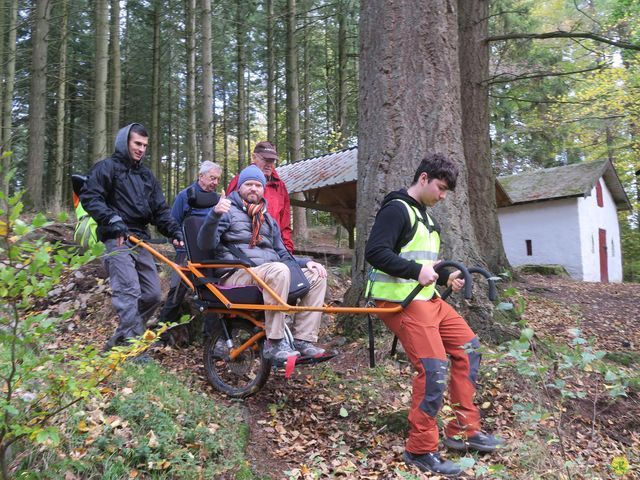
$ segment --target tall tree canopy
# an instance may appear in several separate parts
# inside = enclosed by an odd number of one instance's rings
[[[30,186],[29,194],[35,206],[70,200],[68,181],[59,192],[59,180],[72,172],[84,172],[103,152],[105,137],[108,154],[116,129],[135,120],[152,130],[151,159],[170,197],[194,179],[197,163],[206,157],[224,165],[226,179],[248,161],[253,143],[269,138],[286,160],[318,155],[357,143],[358,134],[367,135],[358,121],[372,112],[358,112],[358,92],[376,71],[359,72],[362,52],[384,47],[369,44],[362,37],[370,27],[385,31],[387,25],[373,17],[362,20],[360,10],[375,7],[356,0],[182,0],[126,2],[77,0],[48,2],[1,0],[0,5],[0,149],[13,151],[12,165],[18,168],[11,188]],[[389,38],[400,49],[384,55],[397,56],[407,44],[425,42],[427,55],[432,55],[430,38],[437,32],[460,43],[446,51],[457,59],[428,57],[435,71],[416,81],[428,88],[442,87],[424,83],[441,69],[450,69],[455,59],[462,72],[460,88],[463,153],[469,174],[468,191],[476,199],[469,206],[480,253],[492,267],[505,264],[500,249],[487,253],[495,222],[483,223],[484,211],[494,209],[490,196],[491,170],[496,175],[604,157],[612,159],[632,199],[637,203],[638,113],[638,66],[640,5],[630,0],[597,0],[582,3],[568,0],[461,0],[448,6],[446,25],[424,25],[425,31],[411,31]],[[627,250],[639,242],[637,210],[621,218]],[[420,131],[413,143],[451,151],[450,140]],[[423,111],[431,120],[440,105],[438,100]],[[409,146],[396,140],[381,153],[396,156],[395,145]],[[407,115],[412,105],[396,104],[396,115]],[[419,119],[412,126],[423,125],[436,132],[439,127]],[[424,22],[407,10],[408,19],[416,25]],[[365,163],[363,176],[379,167]],[[373,159],[369,147],[363,144],[365,158]],[[436,93],[419,91],[421,99]],[[36,14],[47,5],[47,16]]]

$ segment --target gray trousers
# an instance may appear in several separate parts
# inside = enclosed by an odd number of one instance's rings
[[[119,324],[114,334],[107,342],[107,347],[113,347],[124,340],[137,337],[144,333],[146,322],[151,316],[161,300],[160,282],[153,256],[145,250],[134,246],[128,242],[118,247],[116,239],[104,241],[107,254],[104,259],[104,264],[110,279],[112,294],[112,303],[119,317]]]

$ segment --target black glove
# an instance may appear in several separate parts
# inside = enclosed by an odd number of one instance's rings
[[[180,242],[182,242],[185,240],[181,231],[176,231],[173,236],[173,240]]]
[[[108,225],[113,238],[123,237],[126,238],[128,237],[128,229],[126,224],[122,221],[117,221]]]

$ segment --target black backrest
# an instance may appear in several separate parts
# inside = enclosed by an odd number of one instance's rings
[[[205,217],[199,216],[189,216],[185,218],[182,226],[185,244],[188,256],[191,262],[196,263],[205,263],[205,260],[211,261],[215,256],[213,251],[209,250],[203,250],[198,247],[197,242],[198,233],[205,220]]]
[[[71,176],[73,191],[78,197],[80,194],[80,192],[87,178],[87,177],[82,175],[76,174],[72,174]]]
[[[199,216],[189,216],[185,218],[182,226],[185,244],[188,256],[192,263],[210,263],[215,261],[215,252],[210,250],[203,250],[198,247],[197,242],[198,233],[205,220],[205,217]],[[263,304],[262,290],[256,286],[244,286],[240,287],[232,286],[222,286],[217,284],[219,279],[216,275],[216,270],[212,268],[204,268],[200,270],[206,277],[207,283],[216,283],[216,288],[222,291],[226,298],[233,303],[258,304]],[[205,285],[201,285],[196,288],[197,294],[200,300],[206,301],[208,306],[219,308],[226,308],[214,294]],[[239,263],[235,261],[232,263]]]

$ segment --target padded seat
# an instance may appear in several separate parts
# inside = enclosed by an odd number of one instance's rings
[[[231,303],[257,304],[258,305],[263,304],[262,290],[256,286],[236,286],[230,285],[224,286],[219,284],[220,279],[217,275],[216,269],[208,268],[201,271],[208,279],[201,279],[192,278],[196,287],[196,291],[198,298],[212,308],[227,308],[204,284],[203,280],[207,283],[212,283]],[[219,263],[214,258],[213,252],[200,249],[197,244],[197,239],[198,233],[205,219],[204,217],[190,216],[183,221],[183,233],[188,257],[192,263],[200,263],[205,264],[214,262]],[[235,263],[243,263],[239,261]]]

